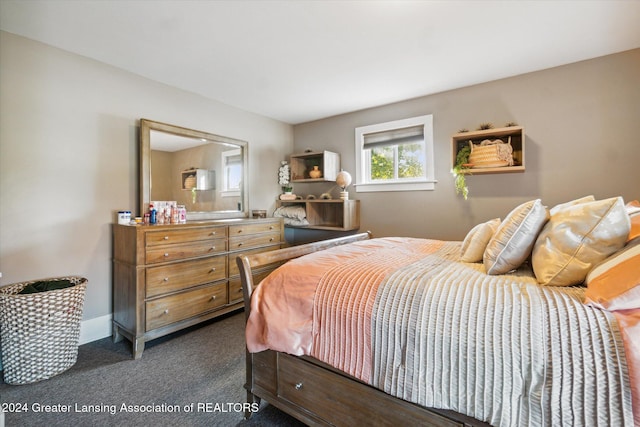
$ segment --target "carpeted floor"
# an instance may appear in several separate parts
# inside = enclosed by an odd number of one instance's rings
[[[5,414],[6,427],[23,426],[280,426],[304,426],[296,420],[268,405],[263,404],[260,410],[247,421],[243,420],[242,404],[246,401],[244,348],[244,312],[239,312],[194,328],[149,342],[141,358],[137,360],[132,359],[130,342],[126,340],[115,344],[108,338],[80,346],[77,363],[67,371],[50,379],[38,383],[23,385],[9,385],[0,382],[0,400],[4,408],[14,410]]]

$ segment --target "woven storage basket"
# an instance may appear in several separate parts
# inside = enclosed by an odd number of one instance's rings
[[[37,281],[12,284],[0,288],[0,333],[5,383],[10,384],[27,384],[47,379],[64,371],[74,365],[77,359],[80,328],[87,282],[86,278],[72,276],[46,279],[50,281],[63,280],[70,280],[73,286],[63,289],[27,294],[18,294],[24,287]]]
[[[468,162],[472,164],[474,168],[486,168],[512,166],[514,162],[512,153],[513,151],[511,144],[511,137],[509,137],[508,143],[503,143],[500,139],[492,141],[486,139],[480,144],[473,144],[472,141],[468,141],[471,151]]]

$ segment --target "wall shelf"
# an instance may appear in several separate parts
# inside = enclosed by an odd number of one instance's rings
[[[506,142],[510,136],[513,149],[514,166],[482,168],[471,168],[462,171],[463,173],[476,175],[477,174],[525,172],[525,136],[523,127],[519,126],[512,126],[510,127],[455,133],[451,138],[452,154],[452,168],[456,163],[456,157],[458,153],[463,147],[468,146],[471,140],[475,145],[486,139],[500,139]]]
[[[290,155],[291,175],[291,183],[314,182],[318,182],[335,181],[337,175],[340,170],[340,154],[328,151],[322,151],[318,152],[308,152]],[[313,166],[318,166],[318,169],[322,172],[322,176],[318,178],[310,178],[309,171],[313,169]]]
[[[314,199],[312,200],[294,200],[290,201],[276,200],[276,207],[285,206],[300,205],[304,206],[309,224],[308,226],[286,226],[290,227],[310,229],[347,231],[360,229],[360,200],[345,200],[337,199],[323,200]]]
[[[183,190],[211,190],[215,189],[215,171],[204,169],[189,169],[181,172],[181,183]]]

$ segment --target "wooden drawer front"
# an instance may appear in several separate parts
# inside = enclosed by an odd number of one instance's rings
[[[243,299],[243,295],[241,282],[239,278],[229,281],[229,303],[233,303],[241,301]]]
[[[280,223],[275,221],[264,221],[266,222],[261,222],[249,224],[241,224],[233,225],[229,226],[229,237],[251,234],[270,232],[276,232],[280,233]]]
[[[147,268],[146,281],[146,297],[151,297],[167,293],[181,290],[185,288],[219,280],[226,278],[226,255],[212,257],[191,261],[180,262],[172,264]]]
[[[229,237],[229,251],[241,250],[245,248],[249,248],[271,244],[280,242],[280,235],[279,231],[274,233],[266,233],[233,237]]]
[[[170,324],[214,309],[223,306],[227,303],[227,299],[226,282],[204,287],[172,295],[151,301],[147,301],[146,306],[146,331]]]
[[[234,303],[242,301],[243,297],[243,294],[241,282],[239,278],[229,280],[229,303]],[[255,287],[273,270],[267,270],[253,274],[253,281]]]
[[[384,426],[413,425],[463,426],[463,424],[430,412],[427,417],[413,404],[401,401],[389,401],[383,392],[358,381],[334,374],[311,363],[294,363],[294,356],[278,353],[278,396],[307,409],[334,425],[339,426],[369,425]],[[438,423],[434,422],[434,417],[439,418]],[[337,389],[342,390],[338,395]],[[384,411],[379,410],[384,406]]]
[[[189,228],[178,230],[166,230],[150,231],[146,233],[146,247],[152,246],[176,243],[182,243],[203,240],[217,239],[226,237],[226,227],[222,226],[217,227]]]
[[[229,277],[239,275],[239,270],[236,259],[238,254],[249,255],[266,252],[274,250],[280,249],[280,245],[276,245],[266,248],[261,248],[250,250],[243,251],[229,254]]]
[[[152,246],[146,250],[146,263],[149,264],[171,261],[217,254],[226,252],[226,239],[215,239],[217,240],[201,241],[195,242],[188,244],[160,246]]]

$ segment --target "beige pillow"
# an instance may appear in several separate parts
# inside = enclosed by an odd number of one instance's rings
[[[533,269],[539,283],[544,285],[561,286],[568,286],[582,283],[590,269],[595,265],[623,247],[629,235],[630,221],[621,197],[578,204],[565,207],[554,214],[541,232],[535,244],[532,260]]]
[[[498,228],[488,244],[483,257],[483,262],[487,273],[492,275],[503,274],[518,268],[530,255],[537,236],[549,217],[548,211],[539,198],[522,204],[511,211]]]
[[[460,261],[465,262],[481,262],[483,259],[483,255],[486,247],[501,222],[500,218],[496,218],[489,221],[477,225],[471,229],[465,238],[462,244]]]
[[[573,205],[582,203],[595,201],[595,197],[592,195],[588,195],[590,196],[586,196],[571,201],[560,204],[557,205],[550,209],[550,215],[553,216],[556,212],[565,208]]]

